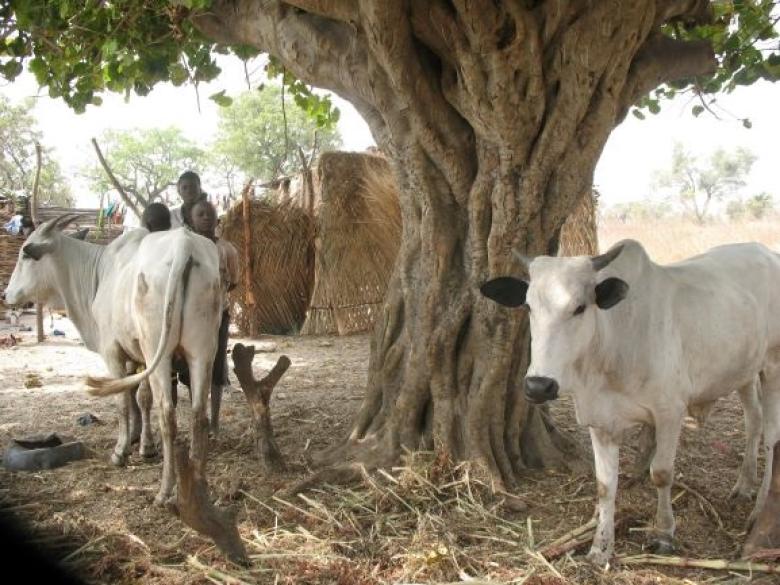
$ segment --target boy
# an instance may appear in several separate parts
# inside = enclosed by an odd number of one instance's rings
[[[201,189],[201,183],[199,175],[193,171],[185,171],[179,178],[177,182],[177,191],[182,200],[182,205],[171,210],[171,228],[185,227],[192,227],[189,215],[192,208],[198,201],[205,200],[206,196]]]
[[[141,221],[142,226],[151,232],[162,231],[166,231],[171,229],[171,214],[166,205],[156,202],[148,205],[142,214]]]
[[[220,403],[224,385],[228,385],[227,372],[227,352],[229,317],[227,292],[233,290],[238,283],[240,274],[238,253],[235,247],[224,239],[217,238],[215,233],[217,222],[216,209],[208,200],[203,199],[198,201],[190,208],[189,215],[192,228],[194,232],[211,240],[216,244],[219,256],[221,282],[222,288],[222,316],[218,338],[218,346],[212,373],[211,406],[211,428],[213,433],[217,434]]]

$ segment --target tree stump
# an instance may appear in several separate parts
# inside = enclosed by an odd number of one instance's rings
[[[255,353],[255,347],[238,343],[233,347],[232,356],[234,364],[234,371],[252,412],[257,454],[263,471],[270,472],[279,472],[285,469],[284,459],[275,440],[270,414],[270,403],[271,395],[276,385],[291,364],[290,359],[284,355],[279,358],[276,364],[268,374],[260,380],[255,379],[252,370],[252,363]]]
[[[754,523],[743,548],[742,558],[754,557],[760,551],[768,549],[775,549],[775,554],[780,547],[780,440],[774,445],[774,453],[771,482],[767,498]]]
[[[244,565],[248,562],[246,551],[237,529],[234,510],[219,510],[210,501],[206,479],[190,459],[187,447],[180,444],[176,450],[177,491],[175,504],[171,504],[172,511],[186,524],[198,532],[211,538],[219,549],[232,561]]]

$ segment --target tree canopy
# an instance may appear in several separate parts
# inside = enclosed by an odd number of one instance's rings
[[[220,71],[214,59],[216,53],[232,52],[244,60],[266,49],[276,56],[281,48],[269,43],[261,48],[249,40],[249,29],[234,37],[216,34],[206,20],[253,3],[216,0],[119,0],[115,2],[56,0],[1,0],[0,8],[3,42],[0,46],[0,74],[11,81],[27,66],[51,97],[61,97],[78,112],[90,104],[99,105],[104,91],[146,95],[157,82],[169,81],[175,85],[215,80]],[[777,80],[780,76],[780,51],[776,43],[778,17],[773,0],[711,2],[691,0],[662,2],[660,10],[670,13],[652,47],[653,58],[682,47],[681,40],[690,46],[711,47],[719,58],[707,76],[683,75],[650,94],[643,92],[635,98],[655,113],[659,108],[659,99],[671,97],[681,90],[692,90],[704,96],[732,90],[741,85],[748,85],[759,79]],[[271,21],[286,11],[304,10],[338,23],[359,19],[358,3],[351,0],[328,2],[315,0],[289,0],[269,3],[267,10]],[[270,74],[284,76],[300,103],[325,124],[334,122],[327,99],[316,96],[277,60],[272,60]],[[692,107],[696,116],[708,106],[706,101]],[[228,103],[223,92],[210,96],[217,101]],[[684,59],[669,63],[679,68],[687,66]],[[203,20],[195,27],[192,17],[201,15]],[[657,72],[659,84],[669,72]],[[432,12],[441,9],[441,4],[433,3]]]
[[[220,110],[220,119],[218,133],[214,147],[215,151],[225,159],[233,161],[244,174],[262,180],[269,180],[283,174],[291,174],[300,169],[299,148],[309,161],[316,152],[338,148],[341,142],[337,130],[329,128],[319,128],[316,120],[294,104],[287,96],[283,96],[281,86],[266,84],[261,91],[246,92],[234,100],[231,105]]]
[[[17,105],[11,104],[7,98],[0,96],[0,193],[6,197],[13,198],[31,193],[37,166],[35,143],[43,140],[42,132],[37,128],[32,111],[32,101]],[[42,146],[42,162],[39,189],[39,202],[45,204],[68,206],[72,203],[71,192],[58,163],[51,155],[50,150]]]

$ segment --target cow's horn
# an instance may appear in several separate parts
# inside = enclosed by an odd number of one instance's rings
[[[512,252],[513,254],[521,264],[523,268],[527,271],[530,265],[534,258],[526,256],[513,249]]]
[[[594,270],[599,271],[609,265],[621,252],[623,248],[623,244],[614,247],[602,255],[592,257],[591,259]]]
[[[56,229],[61,231],[71,223],[80,217],[80,214],[76,213],[68,213],[61,215],[54,219],[47,222],[41,227],[41,235],[47,235]]]

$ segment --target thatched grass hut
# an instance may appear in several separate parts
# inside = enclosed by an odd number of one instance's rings
[[[233,305],[233,321],[242,333],[253,331],[275,334],[298,333],[305,319],[313,282],[314,251],[313,224],[309,215],[292,201],[277,203],[270,200],[252,200],[250,216],[252,235],[252,271],[251,278],[255,304],[251,306],[246,285],[246,273],[242,273],[240,285],[229,294]],[[222,236],[234,244],[239,251],[244,251],[243,208],[240,202],[231,208],[222,220]],[[251,263],[244,262],[242,271],[246,271]]]

